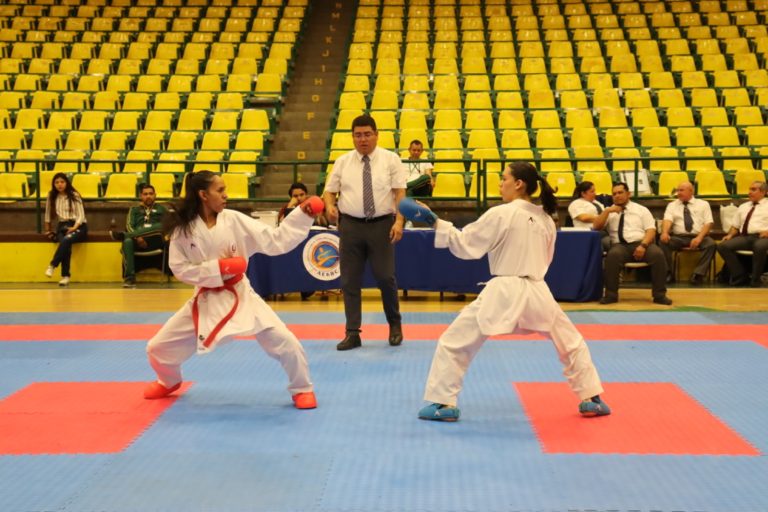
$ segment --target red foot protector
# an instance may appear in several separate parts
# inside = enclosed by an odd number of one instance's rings
[[[68,382],[34,383],[0,401],[0,455],[78,454],[113,453],[122,451],[157,420],[176,400],[176,395],[163,400],[148,401],[143,398],[143,392],[146,382]],[[192,383],[184,383],[177,394],[182,394]]]
[[[761,453],[727,425],[673,383],[604,383],[606,392],[601,396],[611,408],[612,415],[585,419],[578,414],[578,400],[566,383],[545,383],[529,382],[514,384],[528,417],[545,453],[587,453],[689,455],[734,455],[757,456]]]

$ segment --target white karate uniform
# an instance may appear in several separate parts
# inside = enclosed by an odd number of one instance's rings
[[[238,335],[255,334],[258,342],[267,354],[281,363],[289,378],[288,390],[293,394],[311,391],[312,387],[306,356],[301,344],[264,300],[255,293],[246,276],[234,285],[239,301],[234,315],[215,337],[209,347],[203,346],[203,342],[215,327],[231,310],[235,303],[235,296],[227,290],[208,291],[200,289],[221,287],[230,276],[221,276],[218,259],[240,256],[248,260],[251,255],[258,252],[272,256],[287,253],[307,237],[313,219],[297,207],[276,229],[234,210],[224,210],[218,214],[216,225],[209,229],[201,218],[197,217],[190,225],[190,232],[186,234],[177,229],[171,238],[169,264],[175,276],[183,282],[194,285],[198,300],[198,332],[196,337],[192,310],[193,298],[174,314],[148,343],[147,351],[151,365],[157,373],[159,382],[168,388],[182,381],[180,365],[195,353],[211,352],[218,344],[228,342]]]
[[[600,380],[583,337],[558,305],[543,278],[553,258],[556,233],[554,221],[540,207],[523,200],[515,200],[509,203],[491,208],[475,222],[460,231],[449,222],[438,220],[436,228],[435,247],[448,248],[454,255],[463,259],[478,259],[488,253],[492,277],[475,301],[466,306],[439,339],[427,382],[424,399],[429,402],[455,406],[467,370],[473,358],[489,336],[507,333],[520,333],[539,332],[550,337],[554,343],[571,389],[583,400],[603,393]]]

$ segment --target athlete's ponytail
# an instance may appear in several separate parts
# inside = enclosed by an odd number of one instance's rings
[[[526,185],[526,194],[531,197],[540,187],[541,191],[540,197],[543,209],[552,216],[556,211],[557,207],[557,200],[554,194],[554,191],[549,183],[538,173],[533,165],[527,162],[517,161],[510,164],[512,176],[516,179],[522,180]]]

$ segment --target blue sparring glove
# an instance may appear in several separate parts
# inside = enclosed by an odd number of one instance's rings
[[[398,206],[400,212],[407,220],[418,222],[423,222],[430,226],[434,225],[438,218],[430,209],[417,203],[416,201],[411,198],[406,197],[401,200]]]

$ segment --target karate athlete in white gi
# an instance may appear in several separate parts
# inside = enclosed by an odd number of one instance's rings
[[[556,209],[556,199],[550,186],[528,162],[514,162],[504,170],[500,189],[504,204],[491,208],[476,221],[460,231],[447,221],[437,219],[435,247],[448,249],[461,259],[478,259],[488,253],[492,277],[475,301],[464,308],[439,339],[426,386],[424,399],[432,403],[419,410],[418,418],[430,420],[456,421],[460,414],[457,404],[457,397],[462,388],[463,378],[473,358],[489,336],[507,333],[539,332],[552,339],[564,368],[564,374],[572,390],[582,400],[578,409],[583,416],[600,416],[610,414],[610,409],[598,396],[604,390],[584,339],[554,299],[544,279],[553,257],[556,233],[555,223],[550,216]],[[541,200],[543,207],[532,204],[531,197],[538,185],[542,187]]]
[[[162,398],[177,390],[182,383],[181,364],[195,353],[208,354],[219,344],[227,342],[239,335],[254,334],[263,350],[282,365],[289,379],[288,389],[297,408],[308,410],[317,406],[305,353],[299,341],[274,312],[253,290],[244,274],[247,268],[247,259],[256,252],[275,256],[290,251],[306,238],[314,221],[313,204],[309,199],[287,217],[276,229],[236,211],[225,209],[227,199],[225,182],[217,175],[207,170],[187,175],[186,195],[171,221],[168,231],[171,235],[169,265],[178,280],[195,286],[194,296],[172,317],[148,343],[147,350],[150,364],[159,378],[145,389],[144,396],[148,399]]]

